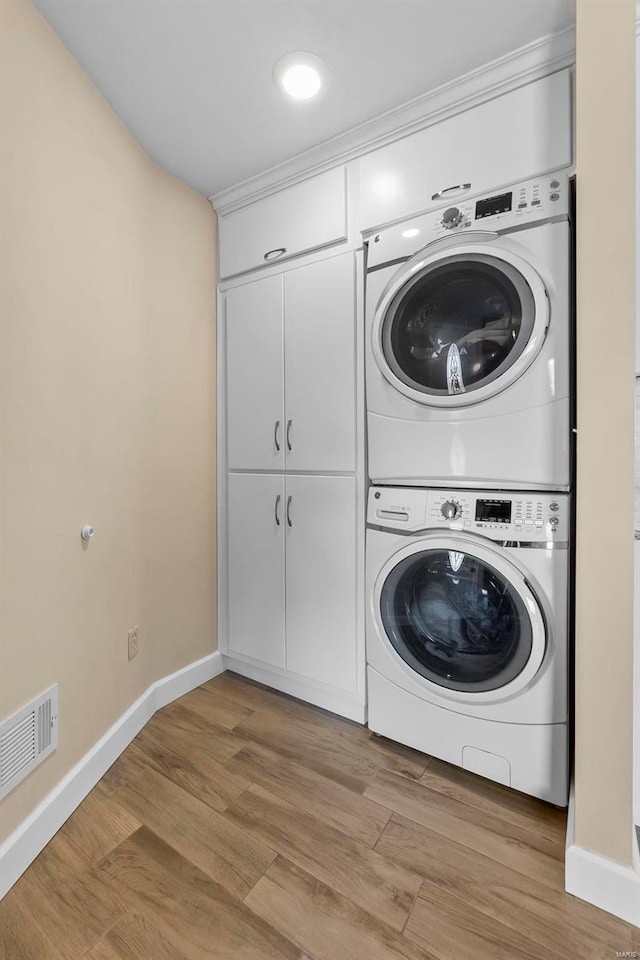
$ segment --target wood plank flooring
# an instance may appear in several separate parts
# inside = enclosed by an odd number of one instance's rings
[[[65,824],[0,905],[0,960],[373,960],[598,960],[640,947],[636,929],[563,892],[565,813],[370,733],[364,728],[230,674],[223,674],[158,712]]]

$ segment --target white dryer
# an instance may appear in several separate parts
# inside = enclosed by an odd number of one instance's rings
[[[366,627],[369,727],[377,733],[562,807],[568,802],[568,605],[570,502],[566,494],[507,494],[490,491],[373,487],[369,491],[367,526],[367,618]]]
[[[369,475],[375,483],[565,490],[570,486],[570,442],[571,244],[569,219],[570,195],[568,174],[561,171],[400,223],[367,237],[366,307],[367,321],[366,369]]]

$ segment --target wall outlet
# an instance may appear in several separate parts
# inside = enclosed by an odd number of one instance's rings
[[[137,656],[139,650],[138,641],[138,627],[134,626],[128,633],[128,659],[130,661]]]

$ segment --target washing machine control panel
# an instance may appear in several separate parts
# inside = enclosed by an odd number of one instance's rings
[[[494,232],[502,232],[517,229],[543,221],[565,219],[569,215],[570,195],[569,178],[566,170],[524,181],[481,195],[460,196],[447,202],[439,200],[439,208],[365,236],[368,245],[367,269],[404,257],[409,258],[432,241],[446,236],[450,237],[470,229]],[[425,209],[433,204],[425,197]],[[468,191],[472,195],[473,184]]]
[[[415,532],[433,529],[446,529],[478,534],[494,540],[516,542],[567,542],[569,538],[569,496],[565,494],[551,494],[505,493],[493,491],[428,490],[424,489],[375,486],[369,490],[367,524],[392,530]]]

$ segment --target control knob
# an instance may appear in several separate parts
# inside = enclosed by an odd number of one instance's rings
[[[463,212],[458,207],[453,207],[446,209],[442,216],[442,226],[446,229],[453,229],[462,223],[464,216]]]
[[[454,519],[461,513],[460,508],[458,504],[452,501],[445,501],[441,507],[441,512],[443,516],[447,519]]]

